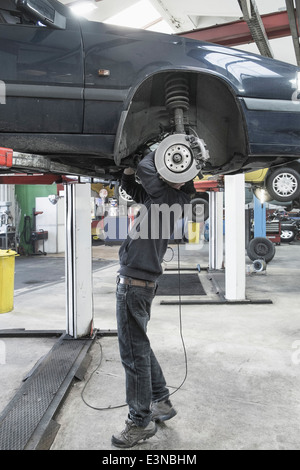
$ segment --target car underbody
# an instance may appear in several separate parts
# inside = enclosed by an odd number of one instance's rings
[[[156,162],[166,179],[176,182],[204,174],[232,174],[285,164],[300,157],[300,102],[297,98],[300,87],[300,74],[298,68],[288,64],[230,48],[170,35],[119,27],[75,18],[68,7],[55,0],[34,2],[35,8],[29,0],[15,1],[6,0],[0,7],[1,68],[0,83],[5,94],[0,92],[0,145],[23,155],[24,171],[44,171],[48,167],[53,173],[83,174],[108,180],[118,179],[126,166],[135,167],[147,152],[155,149]]]
[[[109,180],[118,179],[124,167],[135,167],[147,152],[152,149],[159,151],[160,145],[172,135],[175,144],[177,136],[193,136],[202,140],[206,146],[209,156],[203,159],[198,169],[198,174],[232,174],[243,171],[250,171],[257,168],[280,165],[292,159],[284,156],[265,155],[253,157],[249,155],[246,128],[240,103],[226,85],[219,79],[208,74],[175,71],[154,74],[145,80],[129,99],[128,108],[122,112],[118,129],[116,135],[73,134],[44,134],[40,133],[30,134],[2,134],[1,139],[2,144],[23,155],[24,170],[50,171],[54,173],[83,174]],[[184,158],[184,154],[176,154],[177,158]],[[38,157],[43,156],[43,165]]]

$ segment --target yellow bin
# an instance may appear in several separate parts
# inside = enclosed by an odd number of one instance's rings
[[[200,240],[200,223],[192,222],[188,222],[188,237],[189,243],[194,243],[198,244]]]
[[[0,314],[9,312],[13,310],[14,304],[14,282],[15,260],[16,252],[11,250],[0,250]]]

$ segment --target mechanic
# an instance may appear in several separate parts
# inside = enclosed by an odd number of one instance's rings
[[[136,175],[142,184],[136,182],[135,171],[131,168],[126,168],[123,173],[121,186],[134,201],[142,205],[143,209],[137,219],[139,223],[130,231],[119,252],[120,264],[119,274],[117,280],[117,318],[119,347],[121,360],[125,370],[126,384],[126,402],[129,408],[128,418],[125,422],[125,428],[121,433],[112,436],[112,445],[123,448],[135,446],[140,440],[148,439],[153,436],[157,430],[156,422],[165,421],[175,416],[176,412],[169,398],[169,391],[161,368],[151,348],[147,333],[147,325],[150,318],[152,301],[155,295],[158,277],[162,274],[162,262],[167,249],[170,236],[161,236],[165,223],[169,224],[171,235],[177,222],[175,216],[167,218],[160,213],[158,232],[154,233],[151,224],[154,213],[162,204],[166,204],[170,207],[176,205],[180,207],[181,219],[185,204],[191,203],[189,194],[195,191],[192,182],[186,183],[169,183],[163,180],[157,172],[154,160],[155,153],[153,152],[145,156],[137,167]]]

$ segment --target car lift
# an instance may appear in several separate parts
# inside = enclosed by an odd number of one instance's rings
[[[209,268],[208,266],[209,279],[214,283],[216,290],[220,297],[220,301],[216,301],[205,300],[201,301],[195,300],[183,301],[180,303],[193,304],[238,303],[251,303],[246,299],[245,290],[246,286],[245,261],[245,198],[241,195],[244,195],[244,174],[238,175],[226,176],[216,180],[197,181],[193,184],[198,193],[209,191]],[[220,287],[216,278],[218,273],[223,272],[223,252],[224,248],[223,235],[224,218],[223,215],[223,193],[225,189],[225,267],[225,293]]]
[[[59,336],[58,340],[46,356],[42,358],[27,376],[25,381],[0,415],[0,450],[46,450],[50,448],[59,428],[59,424],[55,421],[55,417],[75,377],[82,381],[91,359],[88,353],[96,337],[117,335],[115,331],[93,331],[92,282],[92,265],[90,227],[90,215],[87,209],[90,205],[90,185],[86,177],[65,177],[60,174],[71,175],[78,170],[62,166],[57,170],[46,157],[16,153],[9,149],[0,149],[0,184],[26,184],[65,183],[66,281],[66,332],[41,332],[21,330],[0,330],[0,338],[13,337],[30,337]],[[245,300],[245,218],[244,200],[241,196],[244,192],[244,175],[225,176],[225,208],[226,214],[225,237],[226,293],[217,303],[258,303]],[[209,181],[211,192],[210,198],[211,224],[210,268],[217,270],[222,266],[223,244],[223,201],[221,188]],[[6,171],[25,171],[27,174],[7,174]],[[198,303],[191,300],[182,303]],[[55,169],[61,173],[55,175]]]
[[[236,175],[227,175],[216,180],[201,180],[194,182],[194,187],[201,196],[201,192],[209,192],[209,212],[210,216],[209,233],[209,257],[208,278],[214,285],[216,292],[219,296],[218,300],[180,300],[181,305],[203,305],[212,304],[221,305],[225,303],[236,304],[269,304],[273,302],[268,299],[246,299],[246,292],[245,238],[245,181],[243,173]],[[223,192],[225,192],[225,258],[223,264],[223,251],[224,247],[223,226]],[[164,305],[177,305],[179,301],[167,300],[160,303]],[[219,283],[223,278],[225,272],[225,288],[223,289]]]
[[[74,173],[74,169],[67,166],[54,164],[46,157],[15,152],[11,149],[0,148],[0,166],[4,169],[31,172],[35,174],[12,174],[0,175],[0,184],[38,184],[65,183],[65,228],[66,250],[65,266],[67,300],[66,305],[67,314],[66,333],[75,339],[90,336],[93,329],[92,306],[92,269],[90,236],[90,215],[88,209],[90,202],[90,185],[85,183],[92,181],[90,177],[82,180],[81,176],[75,178],[62,176],[51,172],[52,170],[69,172],[68,174]],[[79,248],[85,246],[84,250]]]
[[[47,355],[41,359],[29,373],[19,389],[0,415],[0,450],[46,450],[50,448],[59,428],[59,424],[54,420],[55,416],[75,378],[82,381],[91,359],[88,353],[97,337],[117,335],[115,331],[93,330],[92,270],[91,236],[90,211],[90,183],[93,178],[84,176],[81,170],[62,165],[55,165],[46,157],[15,152],[11,149],[0,148],[0,184],[42,184],[65,183],[65,231],[66,245],[65,268],[66,304],[66,331],[0,330],[0,338],[15,337],[40,337],[55,336],[59,338]],[[63,175],[74,175],[78,176],[60,176]]]

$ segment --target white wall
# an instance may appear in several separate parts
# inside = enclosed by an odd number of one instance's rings
[[[48,197],[37,197],[35,208],[36,212],[42,211],[44,213],[36,216],[36,229],[37,231],[41,230],[48,231],[48,240],[45,240],[45,244],[44,249],[46,253],[61,253],[65,251],[64,222],[64,198],[59,198],[57,204],[53,205],[49,200]],[[43,241],[38,241],[38,249],[42,251],[43,249]]]
[[[13,185],[4,185],[0,184],[0,201],[3,202],[11,202],[12,204],[10,208],[11,213],[14,218],[14,223],[15,221],[15,186]]]

